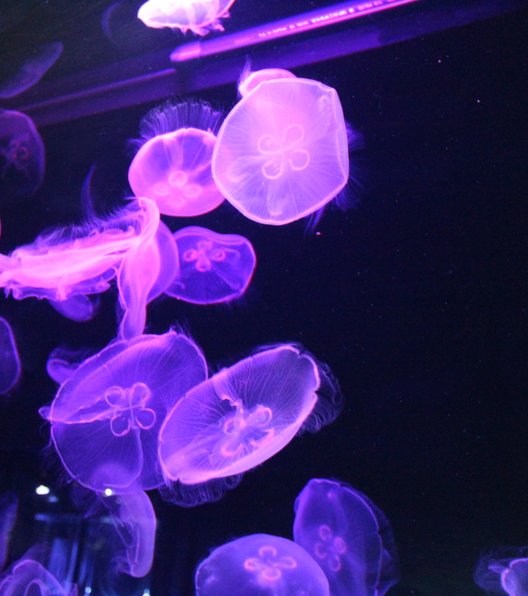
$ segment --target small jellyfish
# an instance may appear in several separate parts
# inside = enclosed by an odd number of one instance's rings
[[[127,252],[153,236],[159,224],[159,210],[154,202],[144,198],[132,201],[123,209],[108,219],[95,219],[82,226],[62,228],[39,237],[30,245],[18,247],[8,256],[0,255],[0,286],[17,300],[33,297],[57,301],[67,300],[76,295],[98,294],[107,290]]]
[[[229,10],[236,0],[150,0],[140,7],[137,17],[147,26],[153,28],[167,28],[177,29],[185,33],[189,31],[202,37],[213,30],[224,31],[220,19],[229,17]]]
[[[50,304],[55,310],[68,319],[78,322],[86,322],[92,320],[97,314],[99,307],[99,301],[97,297],[91,297],[81,294],[74,295],[62,301],[57,301],[49,300]]]
[[[167,413],[188,390],[206,378],[206,366],[202,353],[189,338],[174,331],[161,335],[142,335],[129,341],[116,341],[82,363],[60,387],[47,416],[51,424],[51,434],[56,449],[68,473],[82,485],[98,493],[111,489],[116,493],[128,492],[134,487],[146,490],[160,486],[163,482],[157,458],[158,431]]]
[[[52,574],[38,562],[28,558],[24,558],[14,564],[7,575],[0,582],[0,596],[74,596],[77,592],[76,588],[70,591],[65,589],[54,575]]]
[[[31,55],[21,66],[14,75],[0,82],[0,99],[9,99],[17,96],[29,89],[38,83],[50,68],[56,63],[63,51],[63,46],[62,42],[54,42],[45,44],[33,50]]]
[[[197,596],[227,596],[232,593],[241,596],[263,595],[278,596],[300,595],[307,596],[326,596],[330,594],[328,582],[322,570],[312,558],[303,549],[293,542],[284,538],[263,534],[255,534],[240,538],[216,548],[198,567],[195,574],[195,587]]]
[[[104,499],[105,505],[108,509],[111,520],[118,534],[120,545],[117,549],[114,561],[118,571],[134,577],[144,577],[150,570],[153,562],[156,528],[156,518],[152,504],[147,494],[137,489],[131,492]]]
[[[218,207],[224,200],[212,177],[211,162],[218,127],[221,115],[204,102],[191,101],[177,104],[166,104],[151,111],[143,118],[140,128],[143,143],[130,165],[128,177],[131,188],[136,196],[149,198],[157,203],[161,213],[166,215],[188,217],[206,213]]]
[[[245,216],[256,222],[273,225],[284,225],[316,212],[338,195],[347,183],[349,175],[349,157],[346,126],[340,101],[335,89],[313,80],[298,78],[275,78],[261,82],[238,102],[225,119],[219,131],[212,159],[212,169],[214,180],[225,198]],[[253,73],[256,79],[259,73]]]
[[[46,365],[46,370],[49,377],[53,379],[56,383],[61,384],[73,375],[76,369],[91,355],[89,351],[85,349],[75,350],[60,346],[54,349],[48,357]],[[49,407],[42,408],[45,412],[49,411]],[[45,418],[49,417],[46,414]]]
[[[30,117],[20,112],[8,110],[0,110],[0,196],[11,193],[22,195],[29,195],[35,192],[43,181],[45,169],[45,149],[42,139]]]
[[[528,596],[528,546],[522,547],[500,547],[485,555],[480,559],[474,574],[475,581],[482,589],[491,594],[506,594],[510,596]]]
[[[296,76],[291,72],[287,70],[278,68],[267,68],[252,72],[248,67],[243,72],[238,84],[238,90],[241,97],[245,97],[251,91],[261,82],[288,78],[296,78]]]
[[[20,359],[14,335],[9,322],[0,316],[0,395],[8,393],[16,384],[20,378],[21,370]]]
[[[208,380],[193,388],[172,408],[161,428],[159,438],[159,455],[164,475],[167,479],[185,484],[197,484],[242,473],[270,458],[288,444],[301,429],[315,430],[335,417],[336,413],[332,400],[320,392],[323,369],[309,354],[290,344],[284,344],[260,352],[218,372]]]
[[[231,301],[241,297],[250,283],[256,264],[256,256],[250,241],[241,236],[216,233],[208,229],[200,227],[187,227],[177,231],[174,235],[178,250],[181,267],[180,273],[165,292],[171,296],[196,304],[211,304]]]
[[[390,525],[382,512],[364,495],[350,486],[336,481],[321,479],[311,479],[298,496],[295,503],[294,540],[309,553],[321,567],[329,581],[331,594],[337,596],[382,596],[399,580],[398,569],[398,557]]]

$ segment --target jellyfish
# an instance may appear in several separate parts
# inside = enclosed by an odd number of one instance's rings
[[[45,44],[33,50],[31,57],[27,59],[14,75],[4,81],[0,82],[0,99],[9,99],[17,96],[29,89],[38,83],[50,68],[56,63],[63,51],[63,46],[62,42],[55,42]]]
[[[85,349],[78,349],[76,350],[61,346],[52,350],[47,360],[46,369],[49,377],[59,384],[61,384],[73,375],[75,371],[82,363],[85,359],[94,354]],[[50,411],[45,406],[44,411]]]
[[[9,574],[0,581],[0,594],[3,596],[17,596],[21,595],[42,596],[75,596],[77,593],[76,587],[71,590],[66,590],[61,584],[56,577],[38,562],[29,558],[24,558],[14,564],[10,570]]]
[[[242,473],[270,458],[288,444],[301,429],[315,431],[336,416],[335,396],[325,396],[320,390],[324,385],[321,379],[326,375],[322,366],[298,346],[284,344],[261,351],[214,375],[208,380],[193,388],[171,409],[161,428],[159,438],[159,456],[164,475],[167,479],[185,484],[197,484]]]
[[[81,294],[73,295],[67,299],[62,301],[56,301],[50,300],[49,303],[55,310],[68,319],[78,322],[86,322],[92,320],[97,315],[99,307],[99,301],[97,297],[91,297]]]
[[[283,596],[298,594],[305,596],[326,596],[330,594],[327,579],[318,565],[303,549],[293,542],[284,538],[265,534],[254,534],[234,540],[215,549],[198,567],[195,574],[195,587],[197,596],[226,596],[233,593],[242,596],[256,595]]]
[[[0,570],[2,570],[6,562],[8,556],[9,546],[12,531],[16,521],[18,506],[18,500],[15,494],[11,493],[0,494]]]
[[[30,117],[20,112],[9,110],[0,110],[0,183],[0,196],[11,193],[23,195],[30,195],[38,189],[43,181],[45,169],[45,149],[42,139]]]
[[[331,595],[382,596],[399,580],[398,569],[398,557],[390,524],[382,512],[364,495],[349,485],[335,481],[322,479],[311,479],[298,496],[295,502],[294,540],[307,551],[322,568],[329,580]]]
[[[65,301],[78,294],[89,295],[106,291],[127,251],[141,243],[155,233],[159,222],[159,212],[154,202],[147,199],[139,199],[130,202],[126,207],[108,219],[96,219],[82,226],[58,229],[50,233],[41,235],[32,244],[19,247],[8,256],[0,255],[0,287],[4,287],[6,292],[18,300],[30,297],[43,298],[56,301]]]
[[[149,0],[140,7],[137,17],[147,26],[153,28],[167,28],[177,29],[185,33],[189,31],[202,37],[213,30],[224,31],[220,19],[229,17],[229,10],[236,0]]]
[[[151,570],[154,553],[156,526],[156,518],[152,504],[147,494],[138,488],[130,492],[104,499],[105,505],[108,509],[110,517],[119,538],[119,545],[115,559],[115,564],[118,571],[134,577],[143,577]]]
[[[158,487],[163,483],[160,467],[157,460],[157,445],[158,431],[167,413],[188,390],[206,378],[206,365],[201,351],[188,337],[174,330],[161,335],[142,335],[129,341],[123,340],[116,341],[82,363],[60,387],[47,416],[51,424],[51,436],[57,452],[67,472],[82,485],[98,493],[110,489],[119,495],[137,487],[146,490]]]
[[[241,297],[248,287],[256,265],[256,258],[254,250],[249,240],[237,235],[219,234],[203,227],[187,227],[179,230],[174,234],[178,250],[181,267],[180,273],[165,292],[169,295],[195,304],[210,304],[230,301]]]
[[[246,217],[256,222],[273,225],[284,225],[316,212],[338,195],[347,183],[349,175],[349,162],[346,125],[338,95],[334,89],[314,80],[299,78],[273,78],[259,83],[235,105],[222,124],[213,153],[212,168],[214,180],[225,198]],[[259,72],[252,74],[256,81]]]
[[[480,559],[474,574],[475,582],[488,593],[497,594],[506,594],[510,596],[528,596],[528,547],[525,546],[521,547],[500,547],[485,555]]]
[[[267,68],[252,72],[249,68],[246,68],[242,74],[238,84],[238,90],[241,97],[244,97],[258,85],[262,82],[280,79],[296,78],[296,75],[287,70],[278,68]]]
[[[0,316],[0,395],[8,393],[17,383],[20,377],[21,371],[20,359],[17,348],[14,334],[8,321]]]
[[[149,198],[157,203],[161,213],[166,215],[187,217],[204,214],[216,208],[223,202],[224,198],[216,186],[211,174],[211,160],[216,140],[216,135],[221,115],[204,102],[191,101],[174,104],[166,104],[152,110],[144,117],[140,128],[143,143],[130,165],[128,176],[130,185],[135,195]]]

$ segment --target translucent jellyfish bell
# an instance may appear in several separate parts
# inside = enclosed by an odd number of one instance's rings
[[[180,272],[166,291],[168,295],[196,304],[211,304],[231,301],[242,296],[250,283],[256,264],[256,256],[250,241],[240,235],[219,234],[205,228],[193,226],[180,229],[174,235],[181,265]]]
[[[159,453],[161,465],[166,478],[186,484],[197,484],[242,473],[267,460],[289,443],[302,427],[310,426],[310,419],[316,420],[312,431],[334,418],[336,413],[320,393],[321,381],[320,369],[314,359],[294,346],[285,344],[258,353],[218,372],[207,381],[193,388],[170,411],[160,431],[159,440]]]
[[[73,596],[78,593],[75,587],[71,592],[63,588],[57,578],[46,569],[38,562],[28,558],[24,558],[14,564],[10,570],[9,574],[0,581],[0,595],[5,596]]]
[[[500,547],[485,555],[480,559],[474,574],[475,582],[484,590],[488,593],[499,594],[506,594],[510,596],[528,596],[528,546],[522,547]]]
[[[162,485],[162,478],[157,459],[157,441],[159,428],[167,413],[187,390],[206,379],[206,364],[198,347],[186,336],[171,331],[163,335],[142,335],[130,341],[117,341],[80,365],[59,389],[48,414],[53,442],[68,473],[81,484],[97,492],[110,488],[117,493],[128,492],[132,486],[146,490]]]
[[[275,536],[263,534],[253,534],[227,543],[215,549],[198,567],[195,576],[196,596],[227,596],[232,593],[241,596],[260,595],[258,596],[285,596],[292,595],[315,596],[328,596],[330,593],[327,579],[317,563],[300,547],[292,541]]]
[[[31,194],[36,191],[43,181],[45,169],[45,149],[42,139],[30,117],[20,112],[7,110],[0,110],[0,195],[11,192],[15,194]]]
[[[251,71],[248,69],[243,72],[238,84],[238,90],[240,95],[244,97],[257,86],[261,82],[287,78],[296,78],[296,75],[289,71],[284,69],[274,68],[269,68],[256,71]]]
[[[143,143],[130,165],[128,176],[130,185],[135,195],[147,197],[156,202],[162,214],[174,216],[195,216],[211,211],[220,205],[224,199],[216,186],[211,174],[211,162],[220,115],[204,102],[185,102],[178,104],[167,104],[153,110],[146,115],[141,124]]]
[[[239,102],[228,115],[221,126],[213,154],[212,167],[214,180],[222,193],[231,204],[248,218],[260,223],[275,225],[283,225],[304,217],[320,209],[335,197],[346,186],[349,175],[349,158],[346,126],[340,101],[335,89],[313,80],[298,78],[263,80]]]
[[[6,394],[14,387],[20,378],[21,370],[20,360],[14,334],[8,321],[0,316],[0,395]]]
[[[312,479],[301,492],[295,502],[294,540],[307,551],[322,568],[328,578],[332,596],[383,596],[398,580],[398,557],[390,525],[382,512],[364,495],[348,485],[334,481],[322,479]]]
[[[174,29],[178,29],[184,33],[188,30],[197,35],[202,36],[213,30],[224,31],[219,19],[228,17],[230,8],[236,0],[150,0],[140,7],[137,17],[147,26],[153,28],[161,28],[168,27]]]

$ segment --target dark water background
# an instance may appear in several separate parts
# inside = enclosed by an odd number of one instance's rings
[[[390,518],[401,558],[402,582],[390,594],[435,596],[479,594],[471,575],[481,553],[497,545],[528,545],[528,460],[527,302],[528,108],[527,11],[519,12],[373,51],[294,70],[296,75],[320,80],[338,90],[346,116],[363,137],[363,147],[352,155],[358,183],[350,186],[358,205],[344,213],[329,209],[313,233],[308,233],[304,221],[280,228],[262,226],[243,218],[228,205],[195,220],[167,220],[172,229],[196,223],[220,232],[245,234],[253,243],[259,260],[256,274],[246,298],[230,307],[199,307],[167,299],[149,306],[147,332],[164,333],[172,323],[186,325],[213,365],[230,364],[261,344],[298,341],[331,366],[340,383],[347,403],[338,421],[317,434],[299,437],[264,465],[246,475],[240,486],[219,502],[190,510],[175,508],[152,496],[160,522],[152,579],[152,594],[190,594],[193,569],[212,547],[241,535],[259,532],[291,537],[294,498],[311,477],[341,478],[368,495]],[[59,344],[100,349],[116,335],[115,290],[103,296],[102,312],[93,322],[79,325],[62,318],[44,302],[1,300],[0,311],[13,325],[25,371],[17,389],[0,401],[0,486],[18,491],[22,506],[11,554],[19,557],[35,538],[32,515],[42,507],[33,495],[36,484],[47,483],[61,497],[55,511],[71,510],[68,487],[58,485],[54,468],[46,468],[42,455],[49,434],[36,409],[53,398],[55,387],[45,373],[46,355]],[[128,140],[136,135],[139,120],[150,106],[142,106],[41,129],[48,155],[46,182],[32,199],[7,200],[1,206],[3,235],[0,244],[3,253],[31,240],[46,226],[70,223],[80,218],[80,188],[91,164],[97,162],[100,202],[120,200],[127,192]],[[200,95],[227,111],[237,100],[233,84]],[[72,36],[81,23],[69,19],[66,34]],[[89,39],[91,21],[82,33]]]

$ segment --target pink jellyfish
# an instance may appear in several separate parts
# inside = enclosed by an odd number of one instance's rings
[[[218,128],[221,115],[204,102],[191,101],[177,104],[166,104],[150,111],[143,119],[140,126],[142,144],[130,166],[128,176],[130,185],[135,195],[147,197],[157,202],[161,214],[185,217],[199,215],[213,210],[223,202],[224,198],[216,186],[211,174],[211,161],[216,139],[215,133]]]
[[[347,130],[340,101],[335,89],[313,80],[298,78],[273,78],[259,83],[235,105],[224,121],[219,131],[212,161],[213,177],[220,191],[231,204],[248,218],[260,223],[275,225],[283,225],[312,214],[337,196],[347,183],[349,175],[349,162]],[[252,73],[256,80],[258,73]]]
[[[267,68],[256,71],[252,71],[247,67],[242,74],[238,84],[238,90],[241,97],[245,97],[251,91],[261,82],[279,79],[292,78],[297,78],[294,74],[287,70],[278,68]]]
[[[190,31],[196,35],[203,36],[213,30],[224,31],[220,19],[229,17],[229,10],[236,0],[150,0],[140,7],[137,17],[147,26],[153,28],[163,28],[167,27],[185,32]]]
[[[330,395],[323,395],[322,387],[330,390],[324,368],[320,367],[312,356],[289,343],[261,351],[216,374],[206,381],[192,388],[169,412],[160,430],[159,439],[159,456],[164,476],[170,480],[192,485],[239,474],[253,468],[271,457],[285,447],[301,429],[314,431],[333,420],[337,414],[334,386]]]

